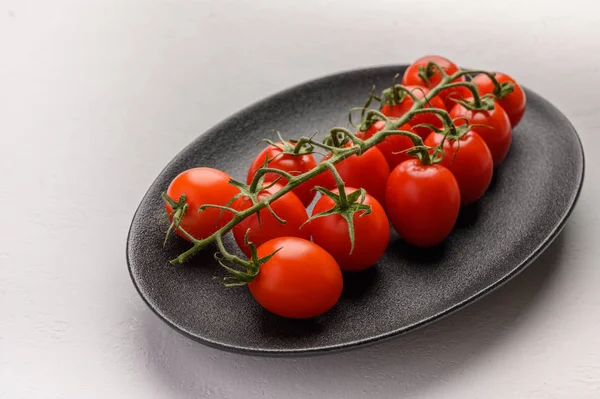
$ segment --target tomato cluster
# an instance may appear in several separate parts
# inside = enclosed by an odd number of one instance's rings
[[[376,264],[385,252],[390,236],[390,224],[405,241],[418,247],[430,247],[442,243],[453,229],[461,206],[472,204],[484,195],[491,181],[494,169],[505,160],[511,144],[512,130],[522,118],[526,101],[524,91],[508,75],[481,73],[469,78],[450,60],[437,56],[422,57],[407,68],[402,78],[402,85],[395,85],[381,93],[379,108],[361,121],[356,132],[323,144],[330,152],[318,163],[310,150],[293,141],[272,142],[257,155],[248,170],[246,185],[235,181],[223,171],[201,167],[185,171],[173,179],[166,193],[166,209],[176,233],[196,244],[230,230],[241,250],[251,259],[246,262],[230,255],[245,270],[237,273],[260,305],[278,315],[291,318],[308,318],[318,316],[333,307],[342,293],[343,272],[359,272]],[[310,215],[306,208],[321,193]],[[245,214],[259,205],[262,209]],[[336,159],[343,150],[347,155]],[[300,180],[294,177],[308,174]]]

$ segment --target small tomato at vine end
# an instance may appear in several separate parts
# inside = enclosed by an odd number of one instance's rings
[[[403,76],[402,84],[406,86],[412,85],[425,87],[431,89],[438,85],[441,81],[443,77],[440,71],[434,68],[428,71],[427,66],[429,62],[434,62],[442,68],[446,74],[451,75],[459,71],[458,66],[446,58],[439,56],[426,56],[417,60],[407,68]],[[455,105],[454,99],[460,100],[471,95],[469,89],[463,86],[459,86],[448,89],[442,90],[439,95],[445,105],[446,109],[449,110]],[[464,82],[467,80],[462,76],[451,82]]]
[[[258,274],[248,285],[251,293],[258,303],[267,310],[282,317],[297,319],[303,319],[316,317],[330,310],[339,300],[343,286],[343,280],[340,268],[333,257],[322,248],[310,241],[295,237],[279,237],[266,242],[258,248],[258,257],[263,258],[277,251],[277,253],[265,263],[261,265]]]
[[[220,209],[208,208],[199,213],[200,206],[208,204],[225,206],[240,190],[228,182],[232,178],[226,173],[216,169],[200,167],[187,170],[175,177],[168,187],[166,195],[177,202],[182,194],[185,194],[188,207],[180,223],[180,227],[196,239],[202,239],[211,235],[234,218],[232,213],[226,211],[222,213]],[[165,207],[168,214],[173,213],[173,207],[167,203]],[[183,238],[188,239],[180,230],[176,229],[177,233]]]
[[[510,148],[512,137],[512,131],[509,118],[506,113],[500,105],[496,103],[493,110],[471,110],[466,108],[460,104],[456,104],[449,113],[456,126],[462,126],[468,121],[473,126],[469,129],[478,134],[486,143],[492,155],[495,167],[499,165],[506,157]],[[471,98],[466,101],[473,101]]]
[[[519,123],[523,116],[526,108],[526,96],[524,91],[516,82],[513,78],[505,74],[499,73],[495,73],[494,76],[499,83],[509,82],[513,84],[514,90],[502,98],[496,99],[496,102],[504,109],[508,116],[512,127],[514,128]],[[495,86],[489,76],[481,74],[475,77],[472,82],[477,86],[481,95],[488,94],[493,94]]]

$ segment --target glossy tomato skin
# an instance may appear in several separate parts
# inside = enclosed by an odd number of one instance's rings
[[[381,205],[385,207],[385,193],[387,180],[390,173],[390,168],[384,156],[378,148],[372,147],[359,156],[354,155],[342,161],[335,165],[336,169],[346,186],[357,188],[364,188],[367,192],[378,200]],[[330,189],[337,188],[332,172],[328,171],[317,176],[317,185]],[[330,153],[323,158],[325,160],[330,158]]]
[[[381,151],[391,169],[400,163],[411,158],[405,151],[413,147],[414,145],[411,139],[405,136],[397,135],[387,136],[381,143],[376,145],[376,148]],[[382,130],[385,126],[385,121],[376,121],[370,128],[365,131],[357,131],[357,137],[365,140],[371,138],[376,133]],[[408,123],[398,128],[400,130],[410,131],[411,127]]]
[[[337,214],[313,219],[310,223],[311,234],[314,242],[331,254],[343,271],[354,272],[364,270],[375,264],[385,252],[390,236],[389,222],[384,209],[375,198],[367,194],[365,198],[364,204],[371,206],[371,213],[363,216],[358,212],[354,214],[355,244],[352,252],[347,220]],[[322,196],[317,202],[313,210],[313,215],[332,209],[335,204],[330,197]],[[357,190],[346,186],[346,193],[349,194]],[[339,194],[337,188],[334,193]]]
[[[187,170],[175,177],[168,187],[166,194],[177,202],[182,194],[186,194],[188,207],[180,226],[195,238],[200,239],[208,237],[229,222],[233,217],[232,212],[225,212],[219,216],[221,212],[219,209],[207,209],[198,213],[199,207],[206,204],[225,206],[240,190],[228,183],[231,177],[224,172],[212,168],[200,167]],[[172,207],[166,204],[167,214],[172,212]],[[187,239],[178,229],[177,231],[180,236]]]
[[[428,63],[432,61],[436,63],[449,75],[456,73],[459,69],[452,61],[440,56],[426,56],[417,60],[407,68],[403,76],[402,84],[406,86],[422,86],[430,89],[438,85],[442,79],[442,75],[438,70],[426,81],[419,76],[419,67],[426,68]],[[449,110],[453,107],[455,103],[452,99],[460,99],[470,96],[470,91],[466,87],[460,86],[454,88],[443,90],[439,95],[445,105],[446,109]],[[453,82],[463,82],[467,80],[463,77],[453,80]]]
[[[312,154],[295,155],[283,153],[280,148],[273,146],[268,146],[256,156],[249,169],[247,177],[247,184],[250,184],[255,175],[257,170],[263,166],[267,157],[271,160],[267,166],[287,172],[294,176],[307,172],[317,166],[317,164]],[[316,193],[313,189],[314,185],[312,179],[293,189],[293,191],[306,207],[309,205],[313,199]],[[264,183],[272,182],[280,176],[276,173],[266,173]],[[278,182],[282,185],[287,184],[287,179],[283,178]]]
[[[468,120],[471,125],[476,124],[484,126],[472,126],[471,130],[479,135],[486,143],[492,155],[494,163],[494,167],[498,166],[506,157],[510,148],[512,137],[512,131],[509,118],[504,110],[496,103],[493,110],[485,111],[475,111],[469,110],[457,103],[450,113],[451,117],[458,127],[466,123],[464,119]]]
[[[330,310],[338,301],[342,292],[343,282],[341,271],[334,258],[326,251],[312,242],[296,237],[279,237],[271,240],[258,247],[258,256],[262,258],[280,249],[273,257],[261,266],[258,274],[253,281],[248,284],[251,293],[260,305],[267,310],[282,317],[297,319],[303,319],[316,317]]]
[[[516,82],[513,78],[505,74],[499,73],[493,74],[500,83],[509,82],[513,83],[514,87],[514,90],[503,98],[495,100],[506,112],[513,128],[519,123],[522,118],[526,108],[526,96],[524,91]],[[494,84],[488,76],[484,74],[480,74],[473,79],[473,83],[477,86],[481,95],[488,94],[493,94],[494,90]]]
[[[408,124],[413,127],[411,130],[425,140],[432,130],[424,126],[416,126],[422,124],[429,124],[439,128],[443,128],[443,123],[439,117],[434,113],[419,113],[409,120]],[[412,107],[414,103],[414,99],[410,95],[406,95],[401,102],[392,106],[388,105],[384,105],[381,110],[384,115],[398,118],[407,113]],[[420,99],[424,98],[429,92],[428,88],[417,86],[407,86],[416,97]],[[423,108],[438,108],[443,110],[447,109],[439,96],[435,96]]]
[[[414,159],[402,163],[395,168],[390,175],[387,186],[387,206],[388,216],[394,228],[408,243],[420,247],[430,247],[440,244],[450,233],[456,222],[460,206],[460,193],[458,184],[452,173],[445,167],[439,164],[429,165],[421,165],[418,159]]]
[[[249,258],[251,254],[250,246],[245,245],[245,240],[246,232],[250,229],[248,239],[257,247],[274,238],[285,236],[298,237],[306,239],[310,239],[310,235],[308,225],[301,229],[302,224],[306,222],[308,218],[306,210],[303,204],[293,192],[289,192],[271,203],[271,207],[277,216],[286,221],[285,224],[280,223],[272,214],[269,210],[265,208],[259,211],[260,217],[260,224],[256,213],[243,220],[232,229],[234,237],[238,245]],[[252,203],[251,199],[247,197],[241,197],[232,204],[232,208],[242,211],[251,207]],[[274,194],[283,187],[278,184],[260,192],[257,199],[260,201],[269,196]]]
[[[491,181],[493,173],[493,161],[491,153],[482,138],[474,132],[470,131],[457,140],[445,140],[443,146],[445,155],[441,164],[449,169],[455,177],[459,186],[461,198],[461,205],[466,206],[478,200],[486,191]],[[425,142],[425,146],[436,147],[442,142],[444,135],[437,133],[432,133]]]

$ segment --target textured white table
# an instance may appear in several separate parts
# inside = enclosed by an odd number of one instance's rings
[[[592,1],[409,1],[277,1],[58,0],[50,1],[0,0],[0,233],[0,398],[366,398],[600,398],[600,225],[598,177],[600,166],[592,148],[600,146],[600,71],[598,10]],[[256,100],[297,83],[337,71],[375,65],[408,62],[426,53],[441,53],[465,65],[505,71],[558,106],[573,122],[588,150],[586,182],[580,201],[563,233],[545,254],[518,278],[472,306],[429,327],[400,338],[350,352],[311,358],[285,359],[257,358],[226,353],[189,341],[168,328],[146,308],[132,286],[125,263],[125,240],[132,214],[152,179],[182,147],[215,123]]]

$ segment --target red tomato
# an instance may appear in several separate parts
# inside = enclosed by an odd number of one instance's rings
[[[410,95],[406,95],[403,100],[399,103],[391,106],[387,104],[382,107],[381,111],[384,115],[398,118],[407,113],[412,108],[414,101]],[[443,123],[439,117],[433,113],[422,113],[414,116],[408,123],[412,126],[416,126],[420,124],[430,124],[438,128],[443,128]],[[439,96],[434,96],[424,108],[437,108],[445,110],[445,105]],[[429,89],[417,86],[407,86],[416,96],[417,98],[421,99],[429,93]],[[423,126],[413,127],[413,131],[420,136],[423,140],[431,133],[431,129]]]
[[[320,246],[333,256],[342,270],[352,272],[364,270],[375,264],[381,257],[385,251],[389,240],[390,234],[389,222],[384,209],[375,198],[367,194],[363,203],[370,206],[372,210],[370,214],[362,215],[361,211],[356,212],[353,217],[355,236],[354,248],[350,254],[351,244],[347,220],[342,216],[337,214],[321,217],[311,220],[310,225],[311,233],[314,243]],[[313,215],[332,209],[336,205],[330,197],[323,195],[317,202],[313,210]],[[346,187],[346,194],[353,193],[357,189]],[[337,188],[334,193],[339,194]]]
[[[478,134],[471,131],[457,140],[445,140],[443,147],[445,155],[441,164],[449,169],[455,177],[459,186],[461,198],[461,205],[465,206],[476,201],[485,193],[491,181],[493,173],[493,161],[491,153],[484,141]],[[444,135],[437,133],[432,133],[425,142],[425,146],[436,147],[442,142]]]
[[[446,58],[439,56],[426,56],[417,60],[407,68],[403,76],[402,84],[406,86],[410,85],[426,87],[430,89],[438,85],[442,79],[442,75],[438,70],[434,70],[433,75],[428,78],[426,82],[419,74],[420,67],[426,68],[428,63],[432,61],[436,63],[449,75],[456,73],[459,69],[456,65]],[[452,99],[461,99],[470,95],[470,91],[466,87],[460,86],[454,88],[443,90],[439,95],[448,110],[452,108],[455,103]],[[466,81],[464,76],[452,81],[455,82],[461,82]]]
[[[334,258],[322,248],[311,242],[297,237],[279,237],[271,240],[258,247],[258,254],[260,258],[265,257],[280,249],[274,256],[261,266],[258,275],[248,285],[251,293],[260,305],[270,312],[287,318],[302,319],[315,317],[324,313],[333,307],[337,302],[341,295],[343,284],[342,274]]]
[[[511,82],[514,86],[514,90],[503,98],[496,100],[506,112],[513,128],[519,123],[525,111],[526,105],[526,95],[522,88],[516,83],[514,79],[507,75],[500,73],[493,74],[500,83],[507,82]],[[473,81],[477,86],[481,95],[488,94],[493,94],[495,88],[491,79],[486,74],[480,74],[473,79]]]
[[[307,221],[308,217],[306,210],[303,204],[293,192],[288,192],[278,199],[271,203],[271,207],[277,216],[286,221],[285,225],[278,221],[267,208],[260,210],[260,224],[256,213],[243,220],[232,229],[235,240],[244,253],[250,257],[251,253],[250,247],[245,244],[245,237],[248,230],[250,229],[248,240],[258,247],[264,243],[276,237],[289,236],[310,239],[310,235],[308,226],[300,230],[300,226]],[[238,199],[232,204],[232,208],[241,211],[249,208],[253,205],[251,199],[245,196]],[[262,191],[258,195],[258,200],[260,201],[269,196],[274,194],[283,187],[277,184],[276,185]]]
[[[379,149],[373,147],[366,151],[360,156],[354,155],[338,163],[335,166],[346,186],[364,189],[385,207],[385,195],[386,183],[390,172],[390,168],[385,158]],[[336,188],[335,180],[330,170],[317,176],[317,183],[314,185],[319,185],[329,189]],[[331,158],[331,153],[324,157],[324,160]]]
[[[202,239],[208,237],[229,222],[233,217],[232,212],[225,212],[221,215],[221,210],[213,208],[206,209],[202,212],[198,212],[199,207],[206,204],[225,206],[240,190],[229,183],[230,176],[222,171],[210,168],[200,167],[187,170],[178,175],[170,184],[166,193],[170,198],[177,202],[182,194],[186,194],[186,201],[188,208],[181,222],[180,226],[196,239]],[[166,203],[166,213],[171,213],[174,209]],[[184,238],[188,238],[177,229],[177,233]]]
[[[383,141],[376,145],[376,148],[379,149],[384,156],[389,165],[390,169],[403,161],[412,158],[408,155],[404,151],[413,147],[414,145],[411,139],[405,136],[396,135],[386,137]],[[370,128],[365,131],[357,131],[357,137],[366,140],[385,127],[385,121],[376,121]],[[410,131],[412,127],[408,124],[406,124],[397,129],[400,130]]]
[[[256,156],[249,169],[247,177],[247,184],[250,184],[258,169],[263,166],[267,157],[271,160],[268,164],[268,167],[288,172],[294,176],[307,172],[317,166],[317,164],[312,154],[295,155],[283,153],[280,148],[273,146],[268,146]],[[294,189],[293,191],[306,207],[309,205],[313,199],[316,193],[313,189],[314,185],[311,181],[307,181]],[[264,183],[275,181],[280,175],[273,173],[266,173]],[[283,178],[278,182],[283,185],[287,184],[287,179]]]
[[[402,163],[395,168],[390,175],[387,185],[387,193],[386,197],[388,216],[395,230],[410,244],[421,247],[430,247],[439,244],[448,236],[455,224],[458,216],[460,205],[460,193],[458,184],[452,173],[445,167],[439,164],[423,165],[416,158]]]
[[[470,129],[480,135],[487,145],[492,155],[494,162],[494,166],[499,165],[505,158],[509,150],[512,139],[512,132],[509,118],[504,110],[496,103],[493,110],[487,111],[475,111],[469,110],[457,103],[454,108],[450,111],[450,115],[457,126],[463,125],[466,123],[464,119],[468,120],[470,124],[479,124],[485,126],[474,126]],[[467,100],[472,102],[472,99]]]

